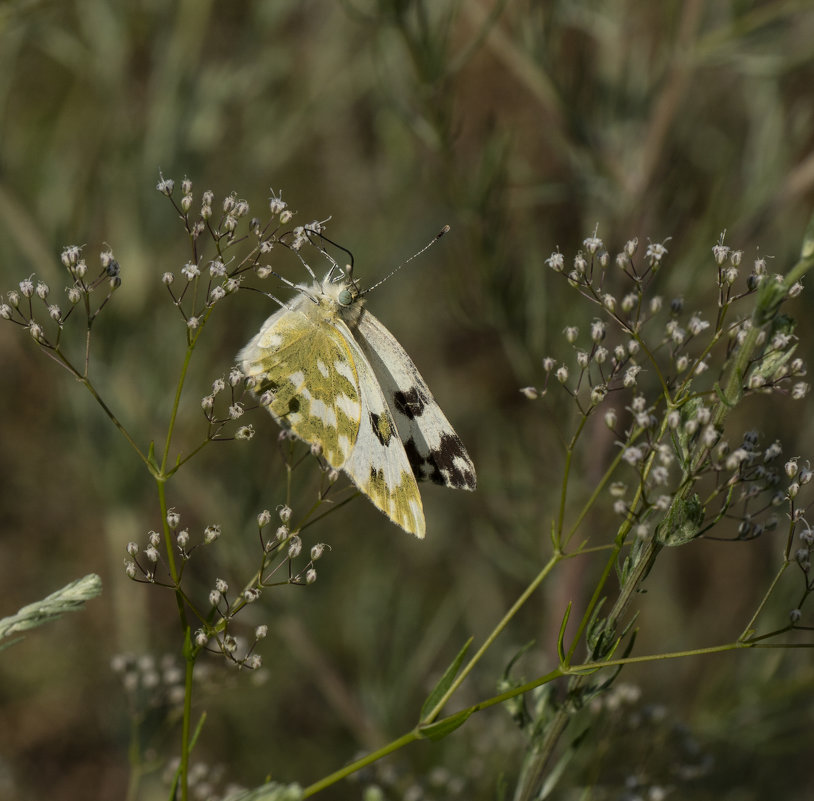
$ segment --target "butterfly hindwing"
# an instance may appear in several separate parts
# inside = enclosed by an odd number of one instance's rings
[[[432,395],[428,387],[409,356],[396,339],[380,321],[363,309],[355,329],[356,339],[370,364],[393,412],[400,437],[416,478],[452,487],[475,490],[476,478],[474,466],[464,446]]]
[[[332,468],[343,469],[357,442],[362,412],[359,379],[346,337],[333,326],[313,320],[303,312],[303,306],[310,301],[299,297],[291,309],[282,309],[268,319],[259,333],[238,355],[244,374],[255,379],[257,394],[270,390],[274,396],[267,408],[280,425],[292,431],[303,441],[321,447],[323,457]]]
[[[300,297],[289,308],[282,309],[270,317],[238,357],[245,375],[255,379],[255,392],[271,390],[273,397],[267,408],[278,423],[309,444],[320,446],[323,456],[331,467],[344,470],[359,489],[394,522],[409,532],[421,537],[425,535],[425,523],[419,490],[390,409],[371,367],[347,325],[338,315],[320,314],[310,306],[311,299]]]

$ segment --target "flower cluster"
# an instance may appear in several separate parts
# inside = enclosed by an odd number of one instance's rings
[[[267,259],[277,244],[298,253],[304,245],[321,236],[327,221],[315,221],[289,229],[285,228],[295,215],[280,194],[272,191],[266,221],[250,216],[249,202],[232,193],[218,203],[211,189],[202,192],[197,202],[191,180],[185,178],[181,183],[181,197],[177,199],[174,180],[161,176],[156,189],[170,200],[183,222],[191,247],[192,256],[177,272],[165,271],[161,279],[184,320],[189,341],[193,342],[216,304],[239,289],[247,273],[252,273],[261,280],[275,274],[284,284],[290,284],[273,270]]]
[[[208,594],[206,606],[189,600],[188,607],[199,619],[200,625],[193,637],[195,646],[223,654],[231,662],[251,670],[261,667],[262,659],[255,651],[257,644],[268,635],[268,625],[255,625],[251,639],[232,633],[234,619],[244,608],[260,599],[265,589],[285,584],[310,585],[317,580],[316,563],[324,554],[328,546],[318,542],[309,547],[307,561],[303,564],[301,558],[305,546],[299,531],[291,528],[293,511],[287,506],[280,506],[276,512],[277,528],[270,536],[266,533],[271,527],[275,516],[267,509],[257,515],[257,524],[260,543],[261,564],[253,578],[239,590],[233,591],[225,579],[217,578]],[[207,525],[201,534],[193,536],[188,528],[182,526],[181,515],[174,509],[168,509],[163,535],[157,531],[149,531],[145,547],[131,541],[126,547],[127,555],[124,561],[125,572],[133,580],[157,585],[180,591],[184,567],[198,547],[214,544],[221,536],[221,527],[216,524]],[[181,561],[179,571],[167,563],[168,556],[160,548],[168,537],[173,544],[169,559]],[[158,569],[163,565],[164,569],[159,577]]]
[[[54,297],[48,284],[31,276],[19,282],[19,288],[8,291],[4,300],[0,295],[0,317],[27,329],[30,335],[38,345],[49,350],[59,351],[65,325],[77,308],[82,309],[89,329],[95,319],[121,284],[120,265],[109,248],[105,248],[99,255],[100,268],[92,277],[88,275],[89,268],[80,246],[70,246],[63,249],[61,256],[62,266],[68,275],[68,282],[63,286],[66,304],[61,305]],[[106,288],[106,293],[100,296],[97,291],[101,288]]]
[[[553,253],[546,264],[597,310],[584,332],[575,324],[564,327],[563,337],[570,359],[543,358],[544,384],[525,387],[520,391],[531,400],[544,396],[553,382],[570,396],[584,419],[599,411],[615,439],[616,459],[605,486],[624,535],[632,534],[630,555],[619,571],[622,579],[632,574],[651,540],[674,547],[698,537],[745,540],[779,529],[782,511],[802,532],[798,537],[803,546],[787,554],[806,575],[804,598],[810,591],[808,538],[814,539],[799,510],[804,506],[795,498],[812,476],[808,464],[799,469],[797,458],[782,464],[782,448],[777,442],[761,447],[758,432],[748,431],[733,443],[724,428],[729,408],[749,394],[775,392],[797,399],[807,395],[806,365],[797,355],[793,320],[777,312],[781,301],[796,297],[802,288],[798,281],[787,286],[781,276],[769,275],[765,259],[757,259],[743,276],[744,254],[725,245],[723,235],[712,249],[711,282],[716,288],[716,305],[710,314],[685,309],[681,297],[670,300],[647,292],[652,278],[667,263],[667,243],[649,244],[642,255],[634,238],[612,259],[597,235],[587,238],[569,270],[563,254]],[[744,300],[767,288],[777,292],[777,300],[768,312],[736,314]],[[608,288],[626,285],[622,292]]]

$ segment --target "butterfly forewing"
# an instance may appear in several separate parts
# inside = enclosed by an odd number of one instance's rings
[[[474,466],[462,442],[441,410],[408,354],[382,323],[367,311],[363,310],[355,332],[357,341],[364,352],[393,411],[400,437],[413,470],[418,480],[428,480],[451,487],[475,490],[476,478]]]

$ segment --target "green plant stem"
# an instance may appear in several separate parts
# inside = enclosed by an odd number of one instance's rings
[[[149,460],[140,449],[127,430],[97,392],[87,375],[77,370],[66,356],[57,348],[52,349],[41,346],[42,351],[70,373],[91,395],[106,415],[138,456],[145,464],[149,464]]]
[[[349,764],[309,786],[303,790],[303,798],[307,798],[321,791],[361,769],[375,762],[393,752],[417,740],[422,739],[417,727],[416,728],[388,744],[366,756]]]
[[[576,430],[569,443],[567,448],[563,476],[560,493],[560,499],[554,538],[555,551],[560,552],[562,548],[562,538],[568,487],[569,482],[571,465],[577,442],[587,422],[587,415],[582,415]]]
[[[452,720],[464,712],[472,714],[497,705],[567,675],[573,678],[572,687],[579,686],[598,670],[605,668],[711,655],[750,648],[795,647],[814,648],[814,643],[802,643],[764,644],[754,640],[747,641],[739,640],[718,645],[672,652],[590,662],[572,666],[562,666],[542,676],[479,702],[439,721]],[[408,732],[378,749],[332,773],[309,786],[303,792],[303,798],[310,797],[382,758],[412,743],[424,739],[419,725]],[[546,738],[545,747],[552,752],[571,715],[565,715],[562,721],[557,721]]]
[[[790,564],[787,558],[786,558],[777,572],[770,585],[760,602],[754,613],[748,622],[740,636],[739,640],[744,640],[748,637],[752,636],[757,618],[759,617],[769,600],[784,573]]]
[[[457,690],[468,675],[506,626],[560,560],[564,558],[561,554],[554,554],[542,569],[521,594],[488,636],[481,646],[454,680],[447,691],[421,722],[421,726],[434,721],[449,699]]]
[[[165,474],[177,417],[186,376],[191,360],[197,340],[197,335],[187,347],[185,354],[176,388],[176,391],[170,416],[170,420],[168,425],[162,457],[160,465],[160,471],[161,475]]]
[[[185,688],[182,729],[180,776],[181,797],[183,801],[188,801],[188,778],[190,747],[191,715],[192,685],[196,652],[191,646],[191,633],[188,627],[185,633]]]

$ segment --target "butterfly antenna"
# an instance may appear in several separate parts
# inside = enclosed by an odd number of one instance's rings
[[[350,272],[352,273],[354,258],[352,252],[338,243],[332,240],[320,232],[315,230],[306,228],[305,231],[310,240],[312,234],[347,254],[350,259]],[[335,259],[332,257],[324,247],[312,241],[312,244],[319,249],[322,254],[332,264],[332,270],[337,269],[341,272],[345,272]]]
[[[391,277],[403,267],[421,255],[437,242],[443,236],[450,231],[450,226],[446,224],[436,236],[422,248],[404,261],[396,267],[387,275],[379,281],[362,292],[361,295],[365,295],[382,284]]]

